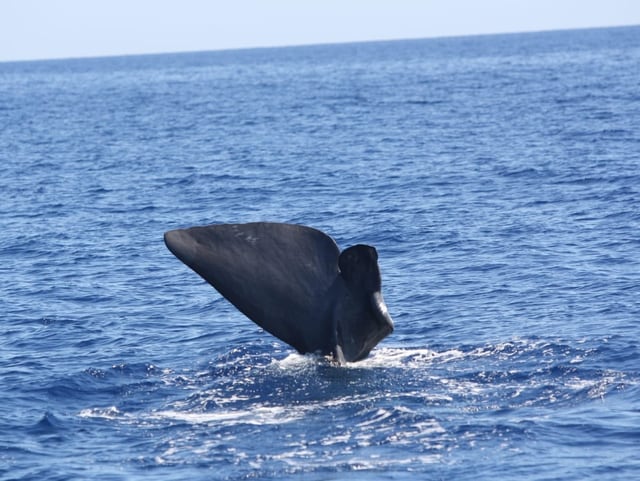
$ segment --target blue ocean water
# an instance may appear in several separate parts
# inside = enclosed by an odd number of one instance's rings
[[[0,398],[0,479],[24,480],[455,479],[614,480],[640,477],[640,27],[220,52],[0,64]],[[252,323],[168,252],[161,239],[165,230],[192,225],[262,220],[299,223],[325,230],[343,248],[359,242],[377,246],[385,298],[397,329],[364,361],[339,368],[319,358],[299,355]]]

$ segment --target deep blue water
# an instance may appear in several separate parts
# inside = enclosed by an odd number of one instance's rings
[[[169,55],[0,64],[0,454],[0,478],[26,480],[429,479],[626,480],[640,478],[640,37],[640,28],[612,29]],[[343,247],[365,242],[378,247],[385,297],[397,329],[364,361],[339,368],[321,359],[301,356],[254,325],[167,251],[161,237],[167,229],[202,224],[261,220],[301,223],[325,230]]]

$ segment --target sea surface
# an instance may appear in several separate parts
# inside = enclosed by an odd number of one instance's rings
[[[496,480],[640,480],[640,27],[490,36],[0,64],[0,480]],[[385,297],[396,328],[364,361],[339,367],[321,358],[301,355],[253,324],[166,249],[161,238],[166,230],[194,225],[265,220],[304,224],[326,231],[343,248],[361,242],[377,247]]]

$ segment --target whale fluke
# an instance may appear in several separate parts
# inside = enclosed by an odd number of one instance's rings
[[[202,277],[251,320],[301,353],[317,353],[331,356],[339,362],[353,362],[365,358],[376,344],[393,331],[393,323],[381,294],[381,282],[376,248],[365,245],[355,245],[341,252],[333,239],[319,230],[300,225],[266,222],[242,224],[220,224],[173,230],[164,233],[165,244],[173,254]]]

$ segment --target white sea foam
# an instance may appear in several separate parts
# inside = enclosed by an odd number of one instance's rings
[[[437,354],[436,352],[428,349],[420,348],[380,348],[374,350],[369,357],[360,362],[347,364],[347,367],[358,368],[356,367],[375,368],[423,367],[433,360]]]
[[[109,407],[95,408],[90,408],[84,409],[80,411],[79,416],[83,418],[92,418],[115,419],[122,418],[127,416],[126,414],[121,412],[118,408],[114,406]]]
[[[186,422],[192,424],[206,424],[217,423],[227,425],[245,424],[254,425],[284,424],[298,420],[306,415],[308,408],[302,407],[293,408],[280,406],[257,406],[250,409],[238,409],[216,410],[209,412],[195,412],[175,410],[162,410],[152,412],[148,417],[155,420],[177,421]]]
[[[273,360],[270,365],[270,367],[292,372],[303,372],[315,369],[319,362],[323,362],[321,357],[313,355],[303,355],[296,353],[291,353],[285,358],[278,360]]]

